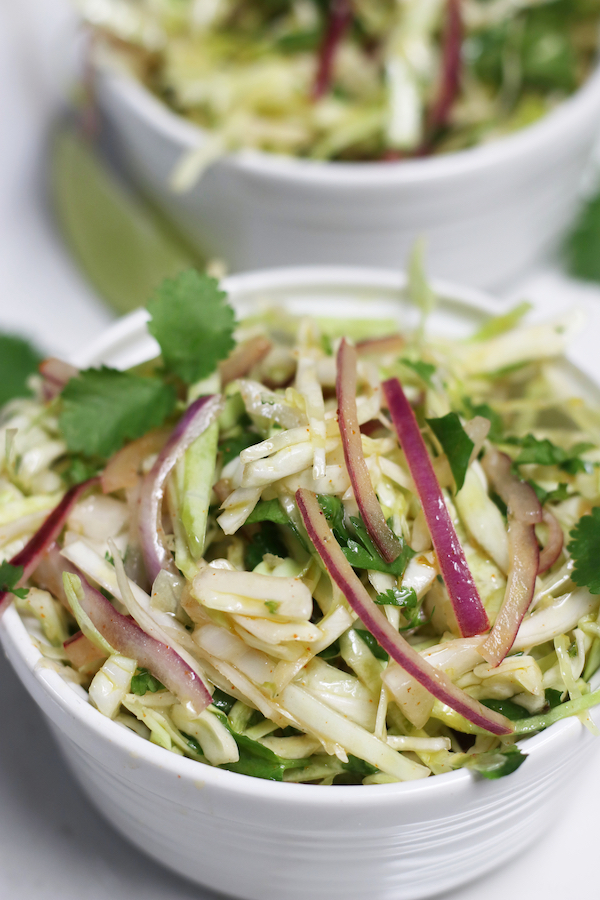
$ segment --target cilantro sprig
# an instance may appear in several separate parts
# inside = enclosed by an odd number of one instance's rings
[[[507,440],[508,443],[520,446],[521,450],[513,462],[515,466],[529,464],[551,466],[557,466],[568,474],[574,475],[580,472],[588,472],[593,465],[580,458],[582,454],[594,448],[593,444],[582,442],[576,444],[567,450],[555,444],[548,439],[538,439],[532,434],[528,434],[522,438],[512,437]]]
[[[591,594],[600,594],[600,507],[594,507],[589,515],[582,516],[570,533],[570,541],[567,549],[574,562],[574,569],[571,577],[575,584],[582,587],[587,587]]]
[[[144,668],[138,668],[133,676],[131,680],[131,693],[142,696],[148,692],[155,693],[160,690],[164,690],[164,685],[150,673],[148,669]]]
[[[147,306],[151,319],[147,328],[160,345],[163,361],[166,368],[187,383],[192,383],[208,376],[215,370],[217,363],[226,357],[235,345],[233,335],[235,316],[232,308],[227,302],[227,296],[219,287],[217,280],[191,269],[180,273],[176,278],[164,280]]]
[[[36,349],[28,341],[13,335],[0,335],[0,406],[17,397],[27,396],[30,392],[27,386],[27,378],[36,371],[41,358]]]
[[[21,599],[26,599],[28,592],[28,588],[17,588],[16,586],[23,575],[23,566],[12,566],[9,562],[5,561],[0,564],[0,593],[10,593]]]
[[[375,603],[379,605],[391,605],[399,608],[407,621],[406,625],[400,628],[400,632],[411,630],[428,623],[423,620],[421,613],[422,605],[417,596],[416,591],[412,588],[401,587],[389,589],[375,598]]]
[[[344,514],[343,505],[340,499],[331,495],[318,495],[319,503],[346,558],[354,568],[378,571],[398,576],[402,576],[410,559],[414,556],[414,551],[401,540],[402,550],[396,559],[391,563],[386,563],[381,556],[373,543],[361,518],[357,517],[350,517],[353,533],[348,530],[344,522]]]
[[[441,445],[443,450],[447,457],[455,482],[457,493],[463,487],[471,454],[474,448],[474,444],[465,431],[456,412],[451,412],[442,417],[425,419]]]
[[[161,424],[174,410],[176,399],[175,389],[157,378],[139,376],[106,367],[84,370],[69,381],[62,392],[62,409],[59,416],[59,424],[69,450],[87,457],[108,458],[119,449],[126,441],[136,439]]]

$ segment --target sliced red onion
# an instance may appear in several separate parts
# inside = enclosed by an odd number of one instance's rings
[[[247,375],[253,367],[264,359],[271,349],[272,344],[265,336],[258,335],[236,346],[229,356],[219,364],[219,371],[223,388],[230,382]]]
[[[420,500],[439,564],[456,617],[460,632],[463,637],[470,637],[485,632],[489,627],[489,622],[446,505],[415,416],[398,379],[390,379],[382,384],[389,412],[407,461]]]
[[[509,568],[507,586],[502,606],[490,634],[482,646],[481,653],[490,664],[498,665],[510,651],[521,623],[532,601],[539,564],[539,549],[533,525],[542,521],[542,510],[538,499],[530,485],[522,481],[512,473],[512,463],[509,457],[493,448],[489,448],[482,461],[484,470],[496,492],[508,507]]]
[[[548,539],[539,556],[539,561],[538,574],[545,572],[556,562],[562,550],[564,542],[564,535],[560,524],[554,515],[548,510],[543,510],[543,522],[548,526]]]
[[[169,430],[165,428],[158,428],[127,444],[111,457],[100,477],[102,491],[106,494],[122,489],[126,489],[134,487],[138,481],[140,465],[145,458],[160,451],[168,438]]]
[[[442,48],[441,77],[437,95],[432,106],[429,117],[429,126],[434,131],[444,127],[448,122],[449,116],[460,87],[463,29],[461,10],[461,0],[447,0],[446,9],[446,20],[443,37]]]
[[[509,528],[508,533],[510,562],[506,592],[501,608],[491,632],[482,645],[480,653],[491,665],[498,666],[509,652],[515,640],[520,626],[533,598],[539,562],[539,550],[533,526],[524,524],[513,516],[509,516]]]
[[[23,574],[18,585],[23,584],[35,570],[39,562],[50,546],[59,536],[73,508],[81,495],[98,482],[99,478],[94,478],[70,488],[62,499],[22,550],[9,561],[12,566],[23,567]],[[10,604],[13,595],[9,592],[0,592],[0,616]]]
[[[352,21],[352,5],[351,0],[330,0],[325,34],[318,55],[318,66],[313,91],[313,99],[318,100],[327,93],[331,85],[336,54],[342,40]]]
[[[486,474],[492,483],[496,492],[507,506],[511,514],[523,524],[532,525],[539,524],[542,520],[542,509],[538,499],[532,487],[518,478],[512,473],[512,460],[505,454],[501,453],[494,448],[490,448],[483,457],[482,465]]]
[[[404,338],[398,334],[393,334],[374,338],[366,339],[356,343],[356,351],[359,356],[373,354],[377,354],[378,356],[395,353],[399,354],[404,349],[406,342]]]
[[[386,562],[391,563],[399,556],[402,546],[387,524],[380,504],[373,487],[363,453],[356,403],[357,375],[357,350],[343,338],[337,356],[337,370],[336,391],[338,402],[338,419],[345,461],[355,497],[365,525],[374,543]]]
[[[63,558],[63,571],[68,574],[77,576],[81,582],[82,592],[78,598],[82,608],[98,631],[114,650],[137,661],[139,667],[146,668],[185,704],[190,704],[197,716],[211,703],[211,694],[197,673],[171,648],[145,633],[133,619],[118,612],[109,600],[101,593],[89,585],[84,576],[77,568]]]
[[[207,395],[199,398],[190,405],[172,433],[149,473],[145,476],[140,495],[139,518],[140,541],[149,580],[152,583],[162,568],[176,572],[172,556],[164,544],[161,519],[163,494],[166,480],[178,460],[192,443],[209,427],[219,414],[222,408],[222,398],[218,395]]]
[[[346,559],[321,510],[315,493],[300,488],[296,494],[296,501],[309,536],[329,573],[363,623],[395,662],[439,700],[453,709],[475,725],[497,735],[510,734],[513,730],[511,723],[503,716],[489,710],[455,686],[443,671],[435,669],[420,656],[389,622],[382,610],[372,601],[364,586]]]
[[[69,380],[79,374],[79,370],[75,367],[59,359],[53,357],[49,357],[42,361],[39,366],[39,371],[43,378],[43,397],[48,402],[61,393]]]

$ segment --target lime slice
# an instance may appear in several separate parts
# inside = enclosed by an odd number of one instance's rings
[[[192,266],[204,268],[205,263],[188,248],[150,206],[123,186],[90,145],[72,128],[63,126],[56,134],[53,147],[51,167],[51,188],[55,210],[65,241],[79,265],[101,296],[119,312],[123,313],[144,305],[162,280]]]

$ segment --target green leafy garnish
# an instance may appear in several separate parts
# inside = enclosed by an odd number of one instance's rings
[[[99,473],[104,466],[103,461],[98,462],[87,460],[81,456],[75,455],[69,457],[68,463],[61,473],[63,478],[69,487],[83,482],[93,477]]]
[[[582,516],[570,533],[570,541],[567,548],[568,552],[575,564],[571,577],[575,584],[582,587],[587,587],[591,594],[600,594],[600,507],[594,507],[589,515]]]
[[[241,774],[277,781],[282,781],[284,772],[291,768],[305,768],[309,763],[308,759],[285,759],[278,756],[272,751],[258,742],[251,739],[244,735],[231,731],[238,745],[240,759],[236,762],[224,764],[220,767]]]
[[[9,562],[5,561],[0,564],[0,593],[10,593],[21,599],[26,599],[28,592],[28,588],[17,588],[16,586],[23,575],[23,566],[12,566]]]
[[[478,404],[473,404],[471,400],[465,397],[463,400],[463,405],[466,415],[470,418],[480,416],[490,421],[490,430],[488,434],[489,439],[494,443],[498,443],[502,441],[504,433],[504,427],[502,417],[486,403]]]
[[[531,433],[522,438],[511,437],[508,442],[520,446],[521,450],[514,461],[514,465],[518,466],[527,464],[544,465],[550,466],[555,465],[570,474],[589,471],[592,465],[580,459],[580,455],[595,447],[591,443],[578,443],[568,450],[558,446],[548,439],[537,439]]]
[[[409,561],[414,555],[414,551],[399,538],[402,548],[398,557],[390,564],[386,563],[380,555],[372,541],[361,518],[351,517],[350,521],[354,530],[354,534],[350,533],[344,522],[344,511],[342,501],[337,497],[330,495],[318,495],[318,501],[346,558],[354,568],[369,569],[399,576],[403,575]]]
[[[0,406],[17,397],[27,396],[31,393],[26,383],[28,377],[36,372],[41,358],[35,349],[25,340],[19,337],[10,335],[0,335]]]
[[[558,706],[562,703],[562,692],[551,688],[545,689],[545,698],[550,710]]]
[[[175,407],[176,398],[174,389],[155,378],[143,377],[105,367],[82,371],[79,376],[70,380],[61,393],[62,405],[59,423],[69,450],[87,457],[107,458],[121,448],[125,442],[142,436],[153,428],[162,424]]]
[[[437,418],[431,418],[426,420],[440,443],[448,459],[455,482],[457,493],[462,488],[465,478],[471,454],[474,448],[474,444],[465,431],[456,412],[451,412],[444,416]]]
[[[212,705],[227,716],[237,701],[235,698],[227,694],[219,688],[215,688],[212,697]]]
[[[147,306],[152,317],[147,328],[159,343],[165,367],[187,383],[192,383],[206,377],[215,371],[218,362],[225,358],[235,345],[233,334],[235,319],[233,309],[228,305],[226,294],[220,290],[217,280],[190,268],[174,278],[164,280]]]
[[[339,641],[337,638],[335,641],[323,650],[316,655],[326,660],[331,659],[337,658],[341,653]]]
[[[407,588],[401,587],[389,589],[375,598],[375,603],[379,605],[391,605],[400,608],[402,613],[407,620],[407,625],[398,629],[402,632],[427,624],[421,618],[421,603],[418,599],[414,588]]]
[[[344,770],[366,776],[374,774],[379,771],[376,767],[366,761],[352,755],[353,754],[348,754],[348,762],[341,764]]]
[[[276,498],[268,501],[260,501],[246,520],[246,524],[268,521],[278,524],[285,525],[289,525],[289,519]]]
[[[245,551],[245,564],[248,569],[252,570],[262,562],[264,555],[268,553],[281,558],[287,558],[287,550],[281,539],[276,525],[270,521],[266,521],[262,523],[259,531],[253,535],[251,540]]]
[[[268,610],[271,615],[276,615],[279,607],[279,602],[272,600],[264,601],[264,605]]]
[[[222,454],[222,461],[224,466],[237,456],[244,450],[253,445],[263,440],[258,434],[251,432],[246,432],[239,437],[231,438],[222,442],[219,446],[219,450]]]
[[[511,721],[514,721],[530,717],[530,713],[523,707],[509,699],[499,699],[492,698],[479,701],[489,709],[503,715]]]
[[[436,366],[421,360],[414,361],[407,358],[402,358],[400,361],[403,365],[414,371],[422,381],[431,387],[431,378],[436,370]]]
[[[494,780],[509,775],[521,766],[528,757],[516,746],[511,746],[506,749],[475,754],[470,754],[464,764],[488,780]]]
[[[380,645],[374,636],[368,630],[355,628],[354,630],[356,633],[367,646],[373,655],[378,659],[385,661],[389,660],[389,655]]]
[[[532,480],[528,480],[528,484],[531,486],[542,506],[548,502],[557,502],[565,500],[570,496],[569,491],[569,485],[566,483],[560,483],[557,488],[548,491]]]
[[[142,696],[148,692],[155,693],[160,690],[164,690],[164,685],[150,673],[148,669],[144,668],[138,668],[133,676],[131,680],[131,693]]]

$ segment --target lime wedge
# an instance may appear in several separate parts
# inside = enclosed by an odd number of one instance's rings
[[[112,172],[91,145],[72,128],[63,126],[56,134],[52,150],[51,169],[51,191],[57,218],[65,240],[80,267],[101,296],[121,314],[145,304],[162,280],[192,266],[204,269],[205,263],[178,238],[150,205],[127,189]]]

